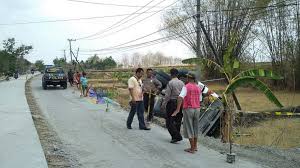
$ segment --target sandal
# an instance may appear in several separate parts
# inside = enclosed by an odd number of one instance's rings
[[[189,148],[187,149],[186,149],[183,151],[193,154],[196,152],[194,151]]]

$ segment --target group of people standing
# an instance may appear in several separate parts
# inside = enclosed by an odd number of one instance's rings
[[[71,86],[75,86],[74,85],[80,90],[81,90],[81,95],[79,96],[82,96],[87,97],[88,91],[88,81],[86,75],[88,75],[84,72],[81,73],[78,71],[77,70],[75,74],[72,70],[73,69],[69,69],[68,74],[68,79]]]
[[[197,150],[198,125],[200,114],[200,105],[203,88],[199,86],[196,80],[195,74],[189,72],[182,81],[178,79],[178,70],[174,68],[170,70],[171,79],[166,86],[164,99],[160,109],[166,112],[166,126],[171,136],[171,143],[175,143],[175,144],[183,139],[180,131],[182,120],[183,122],[183,136],[189,139],[190,144],[190,148],[185,149],[186,152],[195,153]],[[155,96],[159,94],[161,89],[162,85],[155,77],[152,69],[147,69],[147,76],[143,81],[144,70],[141,68],[137,68],[135,75],[128,80],[128,84],[131,100],[130,102],[131,108],[127,121],[127,128],[132,130],[131,126],[135,113],[137,113],[139,124],[139,129],[144,130],[151,130],[146,125],[144,121],[144,111],[148,111],[147,121],[151,122],[153,118],[153,109]]]

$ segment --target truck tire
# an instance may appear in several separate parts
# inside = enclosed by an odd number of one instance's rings
[[[178,78],[185,77],[186,75],[186,73],[187,75],[189,71],[185,69],[180,69],[182,70],[178,70]]]
[[[163,89],[167,86],[168,82],[166,79],[159,74],[156,74],[157,81],[158,79],[162,84],[162,88],[160,89]]]
[[[171,79],[171,76],[166,73],[165,72],[160,70],[161,71],[156,72],[156,74],[158,74],[164,78],[168,81],[172,80]]]

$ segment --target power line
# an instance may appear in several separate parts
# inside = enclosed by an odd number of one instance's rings
[[[165,28],[160,30],[159,30],[155,32],[149,34],[134,40],[129,41],[125,43],[120,44],[115,46],[110,47],[98,50],[94,50],[86,51],[87,52],[102,51],[109,50],[124,49],[132,47],[135,47],[137,45],[142,45],[155,42],[159,40],[163,40],[164,39],[169,37],[167,37],[154,40],[139,44],[131,45],[130,46],[118,47],[135,41],[136,41],[140,39],[144,38],[161,31],[165,29],[167,28]],[[256,13],[256,14],[254,13],[249,15],[249,13],[245,15],[253,16],[256,15],[263,13],[262,12],[260,13]],[[288,6],[292,6],[292,4],[288,4],[286,5],[280,7]],[[240,19],[235,19],[238,20],[242,20]],[[209,24],[212,25],[216,25],[214,24]],[[269,10],[273,10],[275,9],[271,9]],[[184,19],[182,22],[185,21]],[[265,12],[264,10],[263,12]]]
[[[167,41],[172,40],[178,37],[178,36],[187,35],[194,33],[196,32],[194,30],[193,32],[189,32],[173,35],[172,35],[165,37],[160,38],[149,41],[144,42],[136,44],[115,48],[113,48],[102,50],[101,51],[109,50],[108,51],[109,53],[111,52],[115,52],[113,51],[109,51],[110,50],[116,50],[121,51],[131,49],[129,50],[134,49],[141,48],[149,46],[156,44],[160,44],[159,43]]]
[[[65,0],[68,1],[82,3],[97,5],[111,6],[126,7],[131,7],[135,8],[139,7],[143,7],[144,6],[132,5],[118,4],[108,3],[94,2],[90,1],[74,0]],[[150,8],[154,6],[148,6]],[[161,7],[156,7],[159,8]]]
[[[92,37],[105,32],[109,30],[115,26],[119,24],[125,20],[129,18],[137,13],[142,10],[155,0],[152,0],[146,4],[142,7],[137,10],[130,15],[116,22],[110,26],[105,29],[90,35],[83,37],[75,39],[77,40],[81,40]]]
[[[181,21],[164,28],[159,30],[146,35],[130,41],[124,43],[109,47],[102,49],[94,50],[84,51],[87,52],[95,52],[100,51],[107,50],[119,47],[123,45],[125,45],[139,40],[150,36],[166,29],[172,27],[181,23],[191,18],[193,16],[191,16]],[[259,13],[254,13],[250,14],[250,16],[254,16],[263,13],[261,12]],[[236,20],[234,21],[243,20],[241,19],[235,19],[232,21]],[[218,23],[217,25],[220,25],[225,23]],[[215,23],[211,23],[213,24],[208,24],[211,25],[216,25]],[[271,9],[269,10],[273,10],[275,9]],[[223,21],[226,22],[226,21],[227,20]],[[210,30],[212,30],[211,28]]]
[[[175,2],[171,4],[156,12],[150,15],[135,22],[123,28],[113,32],[111,32],[102,36],[90,39],[87,40],[93,40],[106,37],[113,34],[123,31],[137,24],[142,22],[151,17],[162,11],[171,6],[177,3],[178,2]]]
[[[178,25],[178,24],[183,22],[193,17],[191,16],[188,17],[180,21],[166,27],[158,30],[154,32],[148,34],[133,40],[128,41],[124,43],[119,44],[111,47],[103,48],[105,49],[95,50],[90,50],[90,52],[99,51],[105,50],[106,49],[119,47],[124,45],[129,44],[136,41],[143,39],[152,35],[160,32],[174,26]]]
[[[111,15],[103,16],[87,17],[79,18],[63,19],[49,20],[33,21],[16,22],[14,23],[0,23],[0,26],[4,26],[17,25],[34,24],[44,23],[48,23],[65,22],[76,21],[89,20],[100,19],[109,18],[125,16],[132,15],[132,13],[128,13],[130,14],[125,14]],[[159,11],[150,11],[146,12],[136,13],[134,15],[140,14],[151,13],[155,13],[160,11],[162,10],[157,10]]]
[[[96,35],[100,35],[110,31],[121,26],[130,21],[136,18],[142,14],[138,15],[132,18],[130,18],[131,16],[127,17],[129,18],[131,19],[126,20],[125,18],[125,22],[121,22],[113,27],[109,29],[106,31],[102,32],[99,34]],[[165,1],[167,0],[162,0],[160,1],[153,6],[156,6],[164,2]],[[135,23],[129,26],[130,27],[144,20],[142,18],[142,20]],[[159,11],[163,11],[165,8],[169,8],[168,7],[173,5],[174,4],[178,2],[173,3],[173,4],[168,6],[161,10]],[[145,18],[149,18],[157,13],[159,12],[157,12],[153,14]],[[143,12],[146,12],[152,9],[154,7],[150,8]],[[91,40],[96,39],[98,38],[94,38],[92,39],[88,39],[86,40]]]

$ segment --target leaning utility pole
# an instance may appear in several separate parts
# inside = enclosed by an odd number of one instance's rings
[[[70,53],[71,64],[73,64],[72,53],[72,41],[77,41],[74,39],[68,39],[69,43]]]
[[[71,54],[75,57],[74,58],[78,65],[81,70],[84,71],[83,65],[82,67],[78,59],[79,52],[79,48],[78,46],[77,52],[77,56],[76,57],[72,50]]]

